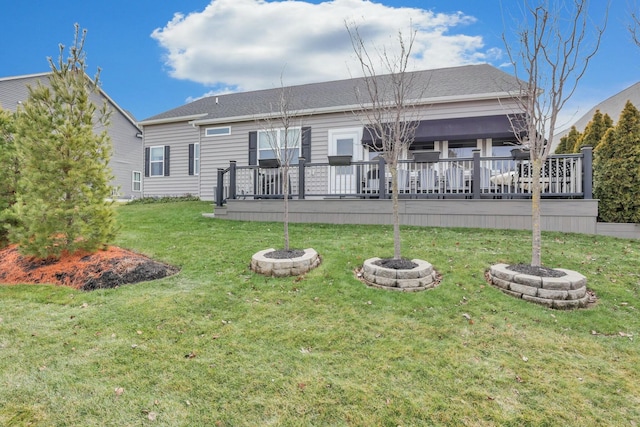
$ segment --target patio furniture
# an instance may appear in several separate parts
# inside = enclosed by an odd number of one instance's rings
[[[432,167],[426,167],[418,170],[418,192],[425,194],[434,193],[438,193],[440,189],[437,171]]]
[[[372,195],[376,197],[379,195],[380,187],[379,172],[377,168],[373,168],[367,171],[362,187],[363,193],[371,197]]]
[[[464,173],[464,169],[456,165],[453,165],[445,170],[445,192],[450,193],[464,193],[467,189]]]

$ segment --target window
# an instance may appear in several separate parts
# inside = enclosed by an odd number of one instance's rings
[[[205,131],[205,136],[208,137],[220,136],[229,135],[231,134],[231,128],[229,127],[214,127],[210,128],[206,128]]]
[[[475,142],[452,142],[450,141],[448,145],[448,158],[473,158],[473,150],[478,148],[477,143]]]
[[[272,159],[276,158],[280,159],[283,163],[288,159],[290,164],[297,164],[300,156],[301,138],[301,128],[287,129],[286,133],[284,129],[277,129],[258,132],[258,159]],[[284,150],[286,145],[288,153]]]
[[[160,147],[151,147],[150,152],[150,162],[151,176],[164,176],[164,147],[162,146]]]
[[[141,191],[142,175],[143,174],[139,171],[133,171],[132,174],[132,191],[138,192]]]
[[[169,168],[170,146],[156,146],[152,147],[146,147],[145,152],[145,177],[169,176]]]
[[[189,144],[189,175],[199,175],[200,169],[200,146],[199,142],[194,144]]]

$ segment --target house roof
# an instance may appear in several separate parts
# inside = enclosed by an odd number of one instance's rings
[[[515,77],[487,64],[481,64],[448,68],[418,71],[407,74],[420,84],[413,84],[414,92],[408,95],[411,100],[424,104],[457,100],[465,100],[507,97],[520,87]],[[282,92],[282,88],[269,89],[205,97],[143,120],[140,125],[175,122],[188,120],[200,124],[246,120],[278,112],[278,101]],[[288,98],[291,103],[290,112],[310,114],[314,113],[348,111],[356,109],[363,104],[357,94],[366,93],[365,78],[353,78],[344,80],[315,83],[286,87],[285,91],[289,92]],[[378,76],[382,83],[389,81],[389,75]]]
[[[640,82],[638,82],[604,100],[592,108],[576,121],[572,125],[580,132],[584,131],[588,123],[592,120],[597,109],[603,114],[608,114],[614,122],[617,122],[627,102],[631,101],[636,107],[640,107]],[[554,140],[559,141],[560,137],[565,136],[570,131],[570,127],[560,132]]]
[[[16,111],[18,105],[28,99],[29,95],[28,86],[35,87],[40,80],[45,85],[51,72],[44,72],[42,73],[0,78],[0,107],[10,111]],[[99,89],[100,94],[134,126],[138,129],[138,123],[130,113],[123,109],[116,103],[101,89]]]

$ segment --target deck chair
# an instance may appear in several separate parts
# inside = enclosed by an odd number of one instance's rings
[[[445,188],[446,192],[453,193],[460,193],[465,192],[466,188],[464,177],[464,171],[461,167],[457,166],[451,166],[445,170]]]
[[[434,193],[438,192],[439,188],[438,178],[436,170],[432,167],[427,167],[419,170],[418,173],[419,174],[418,179],[419,186],[418,191],[422,193]]]
[[[377,168],[373,168],[368,170],[362,181],[362,192],[368,196],[364,197],[369,197],[373,195],[378,196],[380,188],[379,172]]]
[[[397,178],[398,176],[398,192],[401,193],[409,193],[410,191],[410,171],[407,169],[403,169],[399,168],[398,171]]]

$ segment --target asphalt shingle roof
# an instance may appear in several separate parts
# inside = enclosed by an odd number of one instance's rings
[[[417,90],[409,97],[413,99],[427,99],[471,96],[486,94],[501,94],[518,89],[518,83],[516,78],[488,64],[482,64],[412,72],[410,76],[419,83],[413,85]],[[283,88],[275,88],[263,90],[228,94],[206,97],[148,118],[142,121],[169,120],[198,115],[204,115],[197,120],[212,120],[257,115],[280,111],[277,106]],[[354,106],[362,104],[357,95],[357,91],[365,94],[364,78],[351,79],[307,84],[287,87],[292,111],[336,108]],[[380,79],[388,79],[389,75],[382,75]]]

